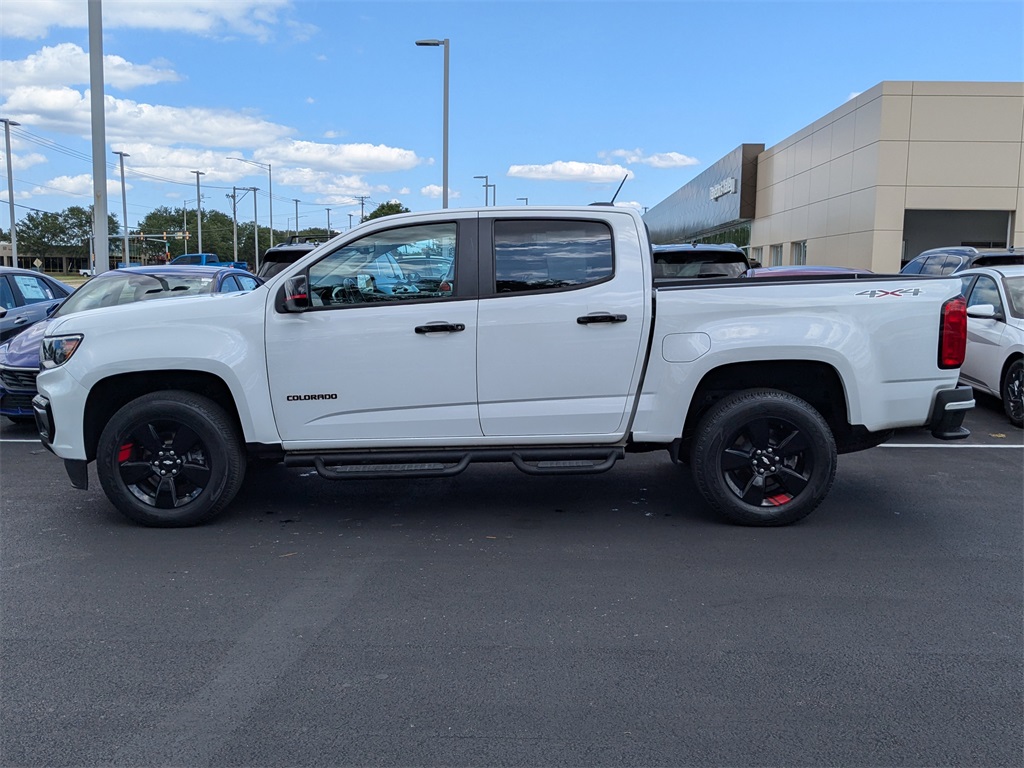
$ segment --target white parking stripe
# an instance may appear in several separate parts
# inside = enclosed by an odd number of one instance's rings
[[[994,444],[964,444],[960,443],[948,444],[913,444],[891,443],[885,443],[877,447],[884,448],[959,448],[963,449],[974,448],[1003,449],[1024,449],[1024,444],[1020,445]]]

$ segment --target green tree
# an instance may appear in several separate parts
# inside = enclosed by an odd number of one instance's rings
[[[398,200],[394,200],[378,205],[378,207],[364,218],[364,222],[374,219],[394,214],[410,212],[410,209],[406,208]]]

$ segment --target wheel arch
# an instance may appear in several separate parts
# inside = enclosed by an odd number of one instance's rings
[[[682,435],[684,446],[692,440],[697,424],[710,407],[723,398],[735,392],[751,389],[774,389],[787,392],[807,402],[822,416],[832,431],[840,452],[854,444],[857,435],[849,420],[848,396],[839,372],[830,363],[808,360],[788,359],[784,360],[766,360],[726,364],[707,372],[696,387],[685,420]]]
[[[100,435],[108,421],[122,406],[143,395],[155,392],[176,390],[191,392],[208,398],[222,408],[232,421],[239,436],[243,435],[242,425],[234,398],[227,383],[216,375],[208,372],[185,370],[156,370],[113,375],[98,382],[91,388],[86,404],[83,425],[83,435],[87,461],[95,460]]]

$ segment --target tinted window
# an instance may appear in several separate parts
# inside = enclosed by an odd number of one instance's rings
[[[395,254],[424,254],[453,263],[455,258],[457,225],[451,222],[385,230],[366,236],[332,252],[310,267],[309,277],[313,306],[330,306],[445,298],[453,296],[452,284],[436,281],[430,284],[411,279],[414,275],[406,275],[395,259]]]
[[[9,284],[6,276],[0,275],[0,306],[8,310],[13,308],[16,306],[14,296]]]
[[[984,275],[978,277],[967,303],[967,307],[972,307],[977,305],[988,304],[993,306],[997,312],[1003,312],[1002,302],[999,293],[997,285],[993,279]]]
[[[925,259],[915,258],[904,266],[901,271],[903,274],[919,274],[921,270]]]
[[[243,275],[236,275],[235,278],[241,286],[241,290],[252,290],[258,287],[259,283],[254,277]]]
[[[920,272],[927,275],[938,275],[943,274],[944,265],[947,257],[941,253],[924,259]]]
[[[571,288],[595,283],[611,277],[613,272],[613,260],[610,229],[602,222],[529,220],[507,220],[494,222],[494,244],[496,291],[501,293]]]
[[[234,276],[228,275],[222,282],[220,290],[220,293],[237,292],[241,290]]]

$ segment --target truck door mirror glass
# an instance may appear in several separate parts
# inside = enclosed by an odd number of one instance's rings
[[[282,289],[283,299],[282,303],[284,311],[292,313],[306,311],[312,305],[309,297],[308,276],[304,273],[287,279]]]

